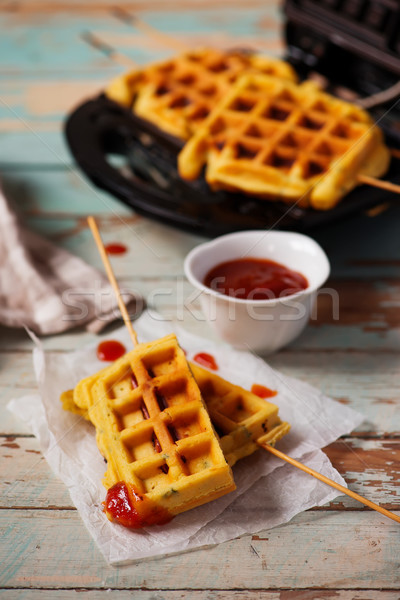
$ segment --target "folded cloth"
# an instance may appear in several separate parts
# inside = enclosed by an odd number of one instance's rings
[[[59,333],[84,324],[88,330],[96,333],[100,331],[110,322],[120,317],[114,292],[104,275],[83,261],[22,226],[0,188],[0,323],[13,327],[27,327],[40,335]],[[144,302],[141,296],[127,291],[122,295],[132,318],[139,315],[143,308]]]

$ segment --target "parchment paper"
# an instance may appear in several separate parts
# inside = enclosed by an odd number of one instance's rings
[[[177,516],[167,525],[150,527],[146,530],[132,531],[108,521],[101,509],[106,492],[101,483],[105,468],[104,461],[96,447],[94,427],[81,417],[63,411],[59,398],[62,391],[72,388],[80,379],[106,366],[96,358],[97,343],[64,355],[46,355],[37,340],[33,355],[39,394],[10,401],[8,408],[25,421],[40,441],[43,453],[53,470],[65,483],[84,523],[109,563],[119,564],[157,555],[179,552],[210,544],[220,543],[246,533],[252,533],[287,522],[295,515],[315,505],[322,505],[338,496],[338,492],[262,450],[239,462],[233,469],[237,490],[220,499]],[[320,449],[358,426],[364,419],[359,413],[330,399],[306,383],[283,375],[270,367],[257,356],[200,338],[174,327],[189,360],[198,352],[208,352],[214,356],[219,367],[219,375],[248,389],[256,382],[279,392],[271,401],[278,405],[281,418],[291,423],[292,429],[279,443],[278,448],[345,486],[343,479]],[[154,313],[146,312],[135,324],[140,342],[150,341],[170,333],[174,328]],[[124,327],[106,337],[120,340],[129,350],[132,344]]]

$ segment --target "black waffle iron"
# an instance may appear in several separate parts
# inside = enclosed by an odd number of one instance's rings
[[[210,236],[246,229],[275,228],[306,231],[384,202],[398,201],[399,196],[376,188],[361,186],[352,191],[342,202],[329,211],[318,211],[252,198],[243,194],[227,192],[212,192],[203,178],[193,182],[185,182],[178,175],[176,161],[182,142],[162,132],[151,124],[135,116],[132,112],[100,95],[78,107],[69,117],[66,123],[66,138],[71,151],[79,166],[95,185],[109,192],[139,213],[171,225]],[[340,90],[363,97],[388,89],[400,81],[400,3],[396,0],[290,0],[285,3],[287,57],[302,79],[318,72],[328,83],[328,91],[335,93]],[[398,97],[370,110],[384,131],[389,145],[400,147],[400,101]],[[387,178],[400,185],[400,161],[393,159]]]

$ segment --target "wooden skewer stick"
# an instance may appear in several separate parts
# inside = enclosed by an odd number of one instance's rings
[[[131,14],[127,11],[119,7],[115,7],[112,11],[115,17],[124,22],[136,28],[163,45],[171,48],[180,52],[189,50],[186,44],[174,38],[169,34],[165,34],[147,23],[143,21],[136,16]]]
[[[108,256],[103,243],[95,220],[93,216],[89,216],[87,220],[97,246],[109,280],[116,296],[123,320],[127,328],[133,344],[135,347],[138,343],[137,334],[133,328],[126,306],[122,298],[121,292],[112,269]]]
[[[358,175],[358,181],[361,183],[386,190],[395,193],[400,194],[400,185],[395,184],[389,181],[382,180],[372,177],[365,175]]]
[[[123,54],[114,49],[114,48],[102,40],[96,35],[88,31],[86,31],[81,34],[81,38],[87,43],[95,49],[100,51],[113,61],[125,67],[135,68],[139,68],[139,65],[132,59],[126,55]]]
[[[343,486],[301,463],[273,447],[270,444],[264,443],[259,445],[272,454],[282,459],[306,473],[314,477],[324,483],[332,487],[358,501],[372,509],[397,522],[400,523],[400,515],[397,515],[392,512],[385,509]]]
[[[259,445],[266,450],[326,484],[332,487],[384,515],[400,523],[400,517],[370,501],[354,492],[301,463],[266,443],[260,443]],[[137,335],[134,330],[125,305],[122,298],[121,293],[100,235],[97,225],[93,216],[88,216],[88,223],[91,230],[102,260],[109,280],[117,297],[119,307],[125,324],[128,329],[132,342],[135,347],[138,343]]]
[[[400,149],[394,148],[389,148],[390,152],[394,158],[399,159],[400,159]]]

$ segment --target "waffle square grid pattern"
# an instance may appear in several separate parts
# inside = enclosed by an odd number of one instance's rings
[[[176,353],[170,342],[155,346],[146,357],[132,361],[132,351],[116,363],[81,381],[75,389],[64,393],[61,398],[64,408],[87,418],[96,426],[98,447],[109,462],[103,485],[108,489],[122,479],[132,483],[137,491],[151,500],[153,506],[168,508],[171,513],[175,514],[216,498],[222,495],[210,474],[217,469],[226,488],[235,489],[228,476],[230,471],[221,455],[221,449],[228,465],[233,466],[238,460],[251,454],[264,444],[274,444],[290,431],[290,425],[279,418],[277,406],[193,363],[189,365],[208,411],[196,401],[185,403],[184,395],[192,396],[185,386],[186,361],[181,349]],[[220,437],[219,441],[212,436],[209,415]],[[190,495],[182,493],[179,484],[185,489],[190,488]],[[173,379],[169,375],[171,370],[174,374]]]
[[[155,506],[164,508],[173,515],[219,497],[235,488],[231,471],[226,462],[197,385],[188,367],[185,355],[178,345],[174,334],[153,342],[139,345],[132,351],[99,373],[80,382],[73,392],[73,401],[80,409],[87,410],[89,418],[96,428],[96,438],[99,449],[107,461],[107,469],[103,483],[107,489],[119,482],[129,483],[138,495],[147,499]]]
[[[377,177],[387,170],[390,158],[380,130],[365,111],[351,104],[335,98],[321,91],[314,82],[305,82],[299,85],[273,77],[262,75],[244,75],[232,87],[231,91],[216,107],[194,136],[188,141],[178,157],[179,173],[186,179],[195,179],[200,176],[202,168],[206,163],[206,179],[213,189],[239,190],[263,198],[273,199],[321,209],[331,208],[357,184],[357,174],[362,173]]]
[[[273,445],[289,432],[290,428],[289,423],[281,421],[278,415],[278,406],[259,397],[251,392],[229,382],[194,363],[189,364],[199,387],[214,426],[220,435],[220,443],[228,464],[232,466],[239,460],[251,454],[263,445],[268,443]]]
[[[230,87],[243,72],[258,72],[296,81],[296,74],[290,65],[283,61],[238,50],[224,51],[213,49],[201,49],[182,54],[163,62],[150,65],[141,71],[134,71],[116,79],[108,86],[106,93],[108,97],[133,109],[137,115],[155,124],[162,130],[182,139],[188,139],[209,114],[216,103],[229,91]]]

